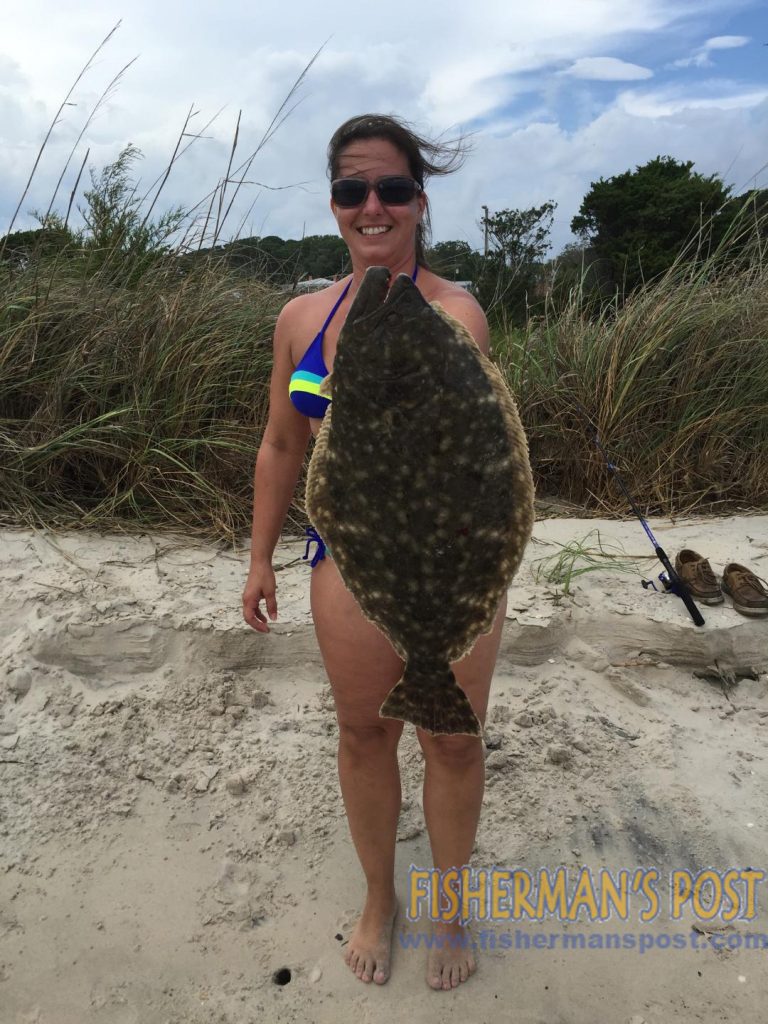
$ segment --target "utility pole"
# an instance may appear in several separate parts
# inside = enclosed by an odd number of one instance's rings
[[[489,214],[487,205],[482,205],[482,209],[485,215],[483,219],[484,229],[484,257],[487,258],[488,252],[488,222]]]

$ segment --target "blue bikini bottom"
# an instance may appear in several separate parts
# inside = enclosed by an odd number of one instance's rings
[[[312,525],[305,528],[305,534],[307,538],[305,553],[302,560],[307,560],[309,556],[310,547],[312,543],[317,543],[317,548],[314,555],[309,565],[313,568],[322,560],[327,556],[332,559],[330,550]]]

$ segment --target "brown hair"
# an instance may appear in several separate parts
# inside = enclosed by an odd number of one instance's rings
[[[426,179],[434,175],[446,175],[462,166],[469,145],[464,135],[442,142],[430,140],[417,134],[408,123],[392,115],[364,114],[349,119],[336,130],[328,145],[328,173],[331,180],[338,178],[338,162],[342,150],[353,141],[368,139],[384,139],[392,143],[407,159],[412,176],[423,189]],[[431,219],[428,199],[423,219],[416,229],[416,258],[418,264],[427,267],[426,250],[431,240]]]

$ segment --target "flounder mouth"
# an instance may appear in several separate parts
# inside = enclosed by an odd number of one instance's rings
[[[348,314],[347,321],[350,325],[364,321],[370,321],[370,327],[374,326],[397,306],[403,311],[410,305],[415,313],[421,307],[428,305],[411,278],[406,274],[399,274],[393,284],[389,288],[390,272],[388,268],[375,266],[368,268]]]

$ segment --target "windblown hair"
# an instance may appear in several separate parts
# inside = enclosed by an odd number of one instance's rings
[[[408,123],[391,115],[375,114],[362,114],[349,119],[336,130],[328,145],[328,172],[330,181],[338,177],[338,162],[342,150],[352,142],[368,139],[386,139],[405,155],[412,176],[423,189],[428,177],[448,174],[458,169],[464,162],[469,146],[466,138],[462,136],[442,142],[430,140],[417,134]],[[427,199],[423,220],[416,228],[416,257],[418,264],[427,267],[426,252],[431,240],[431,220],[429,203]]]

